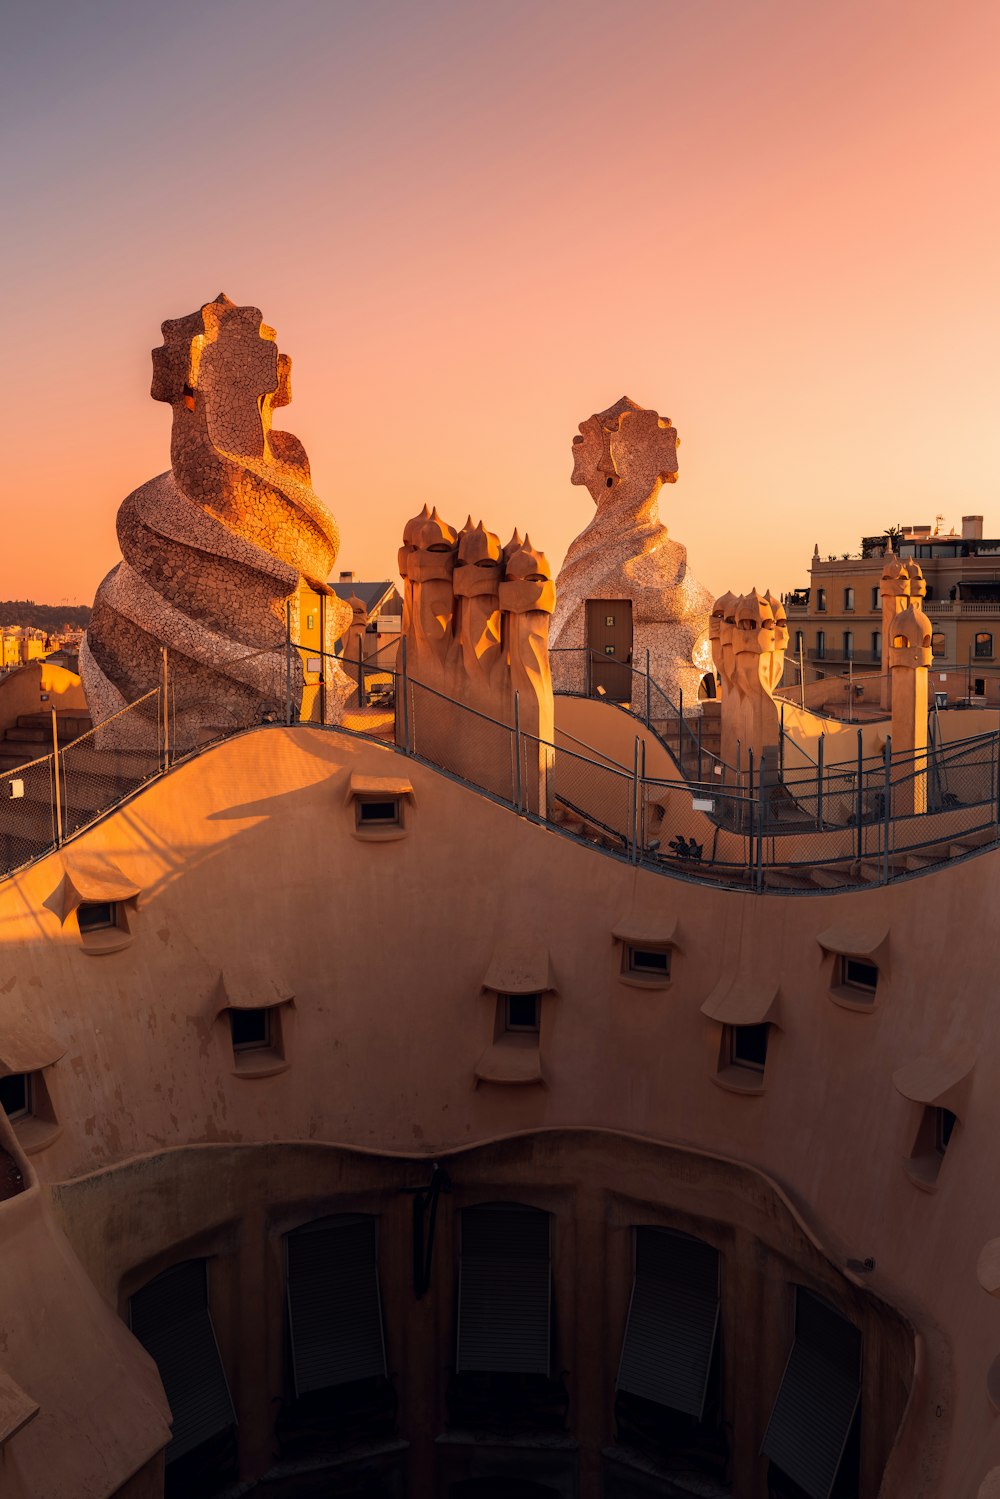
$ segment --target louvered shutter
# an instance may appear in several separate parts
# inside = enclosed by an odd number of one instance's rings
[[[495,1204],[463,1210],[461,1218],[461,1251],[459,1289],[457,1371],[477,1371],[549,1374],[551,1331],[550,1222],[548,1213],[519,1205]]]
[[[830,1499],[859,1400],[861,1389],[862,1336],[859,1330],[824,1302],[801,1287],[796,1292],[795,1336],[761,1450],[812,1499]]]
[[[376,1220],[371,1216],[328,1217],[303,1226],[287,1236],[287,1294],[295,1390],[297,1395],[374,1376],[387,1375],[376,1254]]]
[[[131,1330],[156,1362],[172,1414],[172,1439],[166,1450],[166,1462],[172,1462],[237,1422],[209,1311],[205,1260],[190,1260],[164,1273],[129,1299]]]
[[[649,1227],[635,1229],[635,1275],[619,1370],[618,1389],[701,1419],[703,1413],[719,1318],[719,1254],[713,1247],[688,1235]]]

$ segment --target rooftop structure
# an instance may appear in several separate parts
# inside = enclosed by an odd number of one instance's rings
[[[309,686],[327,652],[287,627],[276,649],[306,684],[250,729],[236,721],[208,748],[177,734],[168,672],[134,702],[68,740],[58,711],[81,710],[79,678],[42,662],[0,681],[0,728],[53,734],[36,758],[0,774],[0,921],[8,964],[0,981],[0,1470],[3,1499],[213,1499],[352,1496],[356,1499],[678,1499],[994,1499],[1000,1479],[1000,1237],[992,1188],[1000,1129],[992,877],[1000,857],[1000,719],[980,709],[927,736],[931,634],[917,561],[879,558],[887,686],[872,672],[878,718],[855,729],[783,699],[784,612],[771,593],[723,594],[703,620],[721,682],[718,754],[704,749],[700,721],[624,659],[622,692],[552,691],[547,642],[556,595],[546,556],[517,531],[506,546],[480,522],[457,529],[427,506],[402,527],[403,631],[390,698],[367,718],[361,670],[338,723]]]

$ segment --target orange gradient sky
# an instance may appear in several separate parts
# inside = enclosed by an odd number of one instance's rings
[[[556,566],[593,511],[587,493],[570,485],[570,441],[580,421],[624,393],[674,419],[681,438],[679,483],[664,491],[663,518],[709,589],[788,588],[805,582],[812,546],[839,553],[890,524],[984,513],[988,535],[1000,534],[996,359],[1000,336],[997,66],[1000,5],[980,0],[637,0],[619,7],[583,0],[506,0],[503,5],[386,0],[170,0],[41,0],[5,11],[1,76],[4,306],[8,377],[0,596],[87,602],[119,554],[113,522],[122,497],[168,465],[169,409],[149,400],[150,353],[163,319],[185,314],[220,292],[260,308],[294,362],[294,405],[280,414],[309,450],[316,486],[342,528],[341,565],[369,578],[393,575],[402,524],[426,499],[459,524],[469,510],[503,535],[525,525]]]

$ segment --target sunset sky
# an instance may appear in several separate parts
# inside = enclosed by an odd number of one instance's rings
[[[316,486],[342,528],[341,565],[369,578],[393,575],[402,523],[427,500],[459,524],[469,510],[503,535],[525,525],[555,565],[594,512],[587,491],[570,486],[570,441],[580,421],[626,394],[672,418],[681,436],[679,479],[660,508],[696,575],[714,591],[804,584],[812,548],[841,553],[891,524],[984,513],[987,534],[1000,535],[998,400],[1000,194],[997,92],[1000,4],[988,0],[637,0],[618,6],[592,0],[284,0],[38,0],[4,9],[0,90],[7,393],[0,597],[87,602],[119,555],[114,521],[123,496],[169,464],[169,408],[149,400],[150,358],[161,320],[186,314],[221,291],[260,308],[294,362],[294,405],[280,414],[309,450]]]

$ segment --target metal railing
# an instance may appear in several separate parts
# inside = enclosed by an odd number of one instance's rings
[[[368,659],[347,686],[342,723],[316,722],[323,729],[381,740],[529,818],[637,865],[674,876],[754,891],[807,892],[881,884],[917,873],[928,865],[1000,843],[1000,731],[943,744],[936,730],[925,750],[895,755],[889,740],[880,754],[864,756],[860,732],[853,760],[824,765],[823,754],[799,771],[784,767],[781,751],[734,769],[704,755],[695,775],[648,776],[643,737],[636,735],[630,768],[580,746],[556,745],[522,729],[516,695],[510,723],[488,716],[411,678],[402,642],[397,669],[372,669]],[[0,874],[11,872],[59,846],[178,763],[213,743],[245,730],[246,724],[178,737],[168,663],[161,684],[75,741],[60,746],[54,717],[52,752],[0,776]],[[262,725],[306,724],[289,692],[283,713],[262,713]],[[655,723],[653,683],[649,685],[650,722]],[[679,748],[687,730],[680,719]]]

